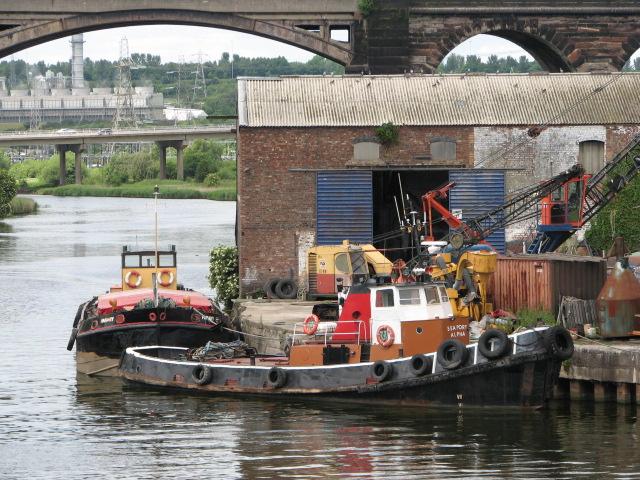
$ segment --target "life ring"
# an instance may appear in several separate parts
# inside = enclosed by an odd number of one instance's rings
[[[152,312],[149,313],[148,317],[150,321],[155,322],[157,318],[157,317],[156,313],[152,311]]]
[[[174,283],[173,282],[175,277],[173,272],[169,270],[162,270],[159,274],[159,284],[164,287],[167,287]],[[168,279],[166,281],[164,280],[163,279],[165,275],[168,275]]]
[[[281,368],[273,366],[269,371],[268,374],[267,382],[270,387],[275,388],[279,388],[283,387],[286,383],[287,377],[286,372]]]
[[[99,324],[98,320],[93,320],[91,323],[91,329],[93,329],[97,328]]]
[[[160,321],[164,321],[166,320],[166,316],[167,316],[165,312],[161,312],[159,315],[159,319]]]
[[[194,322],[198,322],[202,321],[202,315],[196,312],[193,312],[191,316],[191,321]]]
[[[125,316],[122,314],[118,314],[115,316],[115,320],[116,324],[123,324],[125,321]]]
[[[382,325],[377,329],[376,336],[377,342],[384,348],[388,348],[394,343],[395,339],[395,334],[393,329],[388,325]]]
[[[465,345],[457,339],[450,339],[444,341],[439,347],[437,351],[437,361],[445,370],[453,370],[458,368],[464,364],[468,358],[469,352]]]
[[[510,345],[510,341],[506,333],[501,330],[495,329],[489,329],[481,335],[478,341],[478,351],[486,358],[491,360],[500,358],[507,354]]]
[[[142,276],[138,271],[132,270],[127,272],[125,276],[125,283],[131,288],[139,288],[142,282]],[[132,277],[136,278],[135,282]]]
[[[319,322],[320,321],[318,316],[314,314],[309,314],[305,319],[303,325],[303,331],[305,334],[310,336],[315,334],[318,330]]]
[[[560,360],[567,360],[574,354],[574,346],[573,341],[569,333],[565,328],[556,325],[551,327],[544,332],[544,343],[547,350],[550,354]]]

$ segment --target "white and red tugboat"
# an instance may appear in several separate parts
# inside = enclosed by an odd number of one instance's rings
[[[325,398],[410,404],[503,405],[543,407],[550,398],[559,374],[560,364],[573,354],[573,343],[568,331],[558,326],[537,328],[510,335],[496,329],[487,330],[475,345],[468,342],[468,317],[455,317],[443,283],[380,284],[373,280],[350,288],[337,322],[321,322],[313,314],[296,326],[288,356],[272,357],[248,354],[246,349],[229,349],[223,356],[218,348],[212,356],[184,348],[156,346],[128,348],[121,359],[120,371],[127,380],[136,383],[211,393]]]

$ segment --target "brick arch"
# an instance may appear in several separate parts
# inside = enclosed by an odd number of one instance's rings
[[[439,50],[439,57],[434,59],[435,69],[452,50],[465,41],[479,34],[493,35],[510,41],[522,48],[536,60],[542,69],[553,73],[562,72],[576,72],[581,62],[581,56],[575,50],[572,44],[561,35],[549,28],[538,28],[536,21],[499,21],[491,20],[484,22],[475,22],[471,25],[457,29],[441,42]]]
[[[96,14],[84,14],[76,16],[69,16],[59,19],[34,23],[7,30],[0,31],[0,58],[36,45],[77,33],[127,26],[166,24],[202,26],[232,30],[260,36],[292,45],[322,56],[343,65],[349,64],[353,55],[350,45],[324,39],[318,35],[285,23],[265,21],[241,16],[236,14],[181,10],[138,10],[136,11],[118,11]]]

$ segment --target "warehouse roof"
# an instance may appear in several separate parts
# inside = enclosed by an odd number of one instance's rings
[[[479,74],[364,76],[304,76],[269,78],[239,78],[239,120],[241,126],[262,127],[376,126],[389,121],[399,125],[479,125],[532,125],[536,124],[577,125],[640,124],[640,73],[596,73],[575,74]]]

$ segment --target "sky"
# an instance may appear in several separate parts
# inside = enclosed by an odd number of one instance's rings
[[[124,27],[84,33],[84,50],[85,58],[115,60],[119,58],[120,50],[120,39],[127,37],[130,53],[148,53],[161,56],[163,62],[180,61],[182,56],[187,61],[193,61],[202,53],[204,60],[218,60],[224,51],[246,57],[272,57],[283,56],[292,61],[307,61],[314,55],[310,52],[282,43],[251,35],[232,31],[205,27],[156,25],[152,26]],[[458,46],[454,53],[464,55],[475,54],[485,58],[492,54],[518,57],[527,53],[512,42],[486,35],[478,35]],[[47,63],[68,61],[70,57],[69,37],[26,49],[16,54],[12,57],[32,63],[43,60]]]

